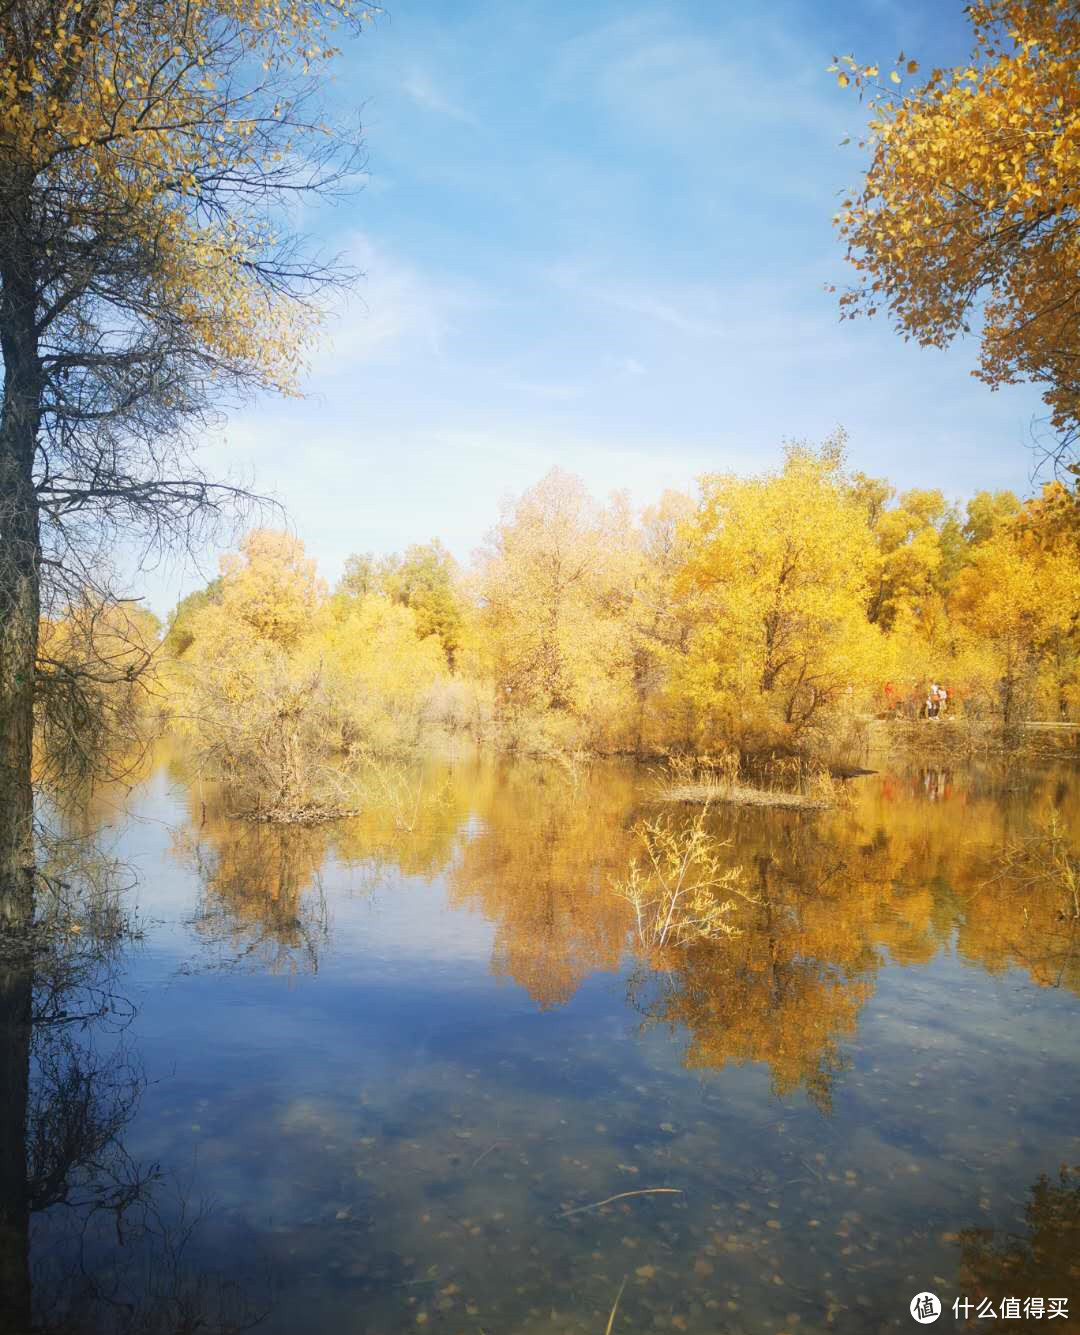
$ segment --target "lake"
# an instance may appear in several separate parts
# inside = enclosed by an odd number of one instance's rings
[[[130,794],[98,793],[80,825],[119,866],[140,938],[113,956],[93,1022],[53,1027],[36,1040],[37,1084],[87,1104],[104,1127],[66,1200],[46,1203],[32,1221],[33,1288],[42,1318],[74,1313],[106,1329],[244,1329],[278,1332],[604,1333],[618,1295],[612,1330],[811,1334],[911,1329],[911,1299],[930,1290],[946,1309],[939,1329],[954,1328],[953,1300],[1066,1299],[1076,1319],[1080,1230],[1080,925],[1052,886],[1001,858],[1050,822],[1080,830],[1077,771],[1050,762],[1020,771],[987,762],[932,769],[902,762],[854,782],[851,807],[825,812],[716,808],[706,817],[748,892],[732,912],[732,936],[649,954],[634,949],[631,906],[611,890],[640,850],[634,824],[660,811],[653,772],[611,762],[584,769],[474,761],[373,773],[371,805],[360,818],[312,828],[255,826],[228,819],[226,798],[166,755]],[[39,1098],[38,1147],[71,1128]],[[108,1210],[90,1211],[103,1174],[113,1193]],[[670,822],[691,821],[691,809],[667,808]]]

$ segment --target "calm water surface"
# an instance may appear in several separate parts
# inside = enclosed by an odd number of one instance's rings
[[[612,764],[576,777],[528,765],[460,764],[387,779],[365,818],[315,829],[254,828],[225,818],[219,796],[165,762],[125,801],[104,794],[90,813],[104,845],[133,870],[143,942],[125,953],[113,986],[129,1017],[71,1040],[93,1045],[105,1080],[121,1086],[114,1138],[127,1166],[150,1175],[155,1248],[128,1239],[118,1217],[75,1229],[64,1205],[40,1211],[33,1232],[36,1292],[43,1311],[72,1293],[116,1298],[168,1278],[192,1309],[271,1332],[603,1332],[622,1285],[614,1331],[851,1332],[914,1328],[907,1306],[916,1291],[933,1290],[948,1309],[962,1296],[1068,1297],[1071,1321],[1079,1320],[1077,1180],[1060,1168],[1080,1163],[1080,933],[1048,886],[996,873],[1001,851],[1053,817],[1080,829],[1080,791],[1075,770],[903,769],[860,780],[852,810],[825,814],[726,810],[711,817],[758,902],[738,908],[738,936],[644,961],[630,947],[630,907],[609,889],[635,852],[634,821],[655,810],[650,776]]]

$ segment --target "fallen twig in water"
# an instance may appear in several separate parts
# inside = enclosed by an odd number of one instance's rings
[[[599,1201],[561,1212],[555,1217],[563,1218],[598,1208],[615,1201],[627,1198],[651,1194],[683,1194],[682,1189],[664,1188],[649,1188],[620,1193]]]
[[[496,1141],[480,1154],[472,1163],[468,1171],[471,1173],[483,1159],[487,1157],[490,1153],[501,1146],[504,1142]]]
[[[618,1306],[629,1276],[624,1275],[624,1278],[617,1294],[606,1326],[605,1335],[611,1335]]]

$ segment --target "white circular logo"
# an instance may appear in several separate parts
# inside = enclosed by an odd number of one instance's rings
[[[928,1292],[923,1292],[915,1295],[910,1304],[910,1312],[913,1320],[920,1324],[927,1324],[935,1322],[941,1314],[942,1308],[939,1300],[935,1294]]]

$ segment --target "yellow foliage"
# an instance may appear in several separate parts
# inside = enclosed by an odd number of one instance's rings
[[[326,128],[304,114],[302,80],[273,77],[289,68],[307,73],[335,55],[335,31],[358,24],[364,11],[343,0],[155,0],[60,1],[19,7],[16,20],[6,19],[0,50],[0,152],[9,181],[52,183],[47,197],[64,209],[67,234],[92,237],[106,219],[123,218],[128,239],[155,257],[153,307],[182,322],[193,345],[209,361],[285,390],[294,386],[311,314],[283,284],[262,281],[280,242],[254,188],[245,198],[244,181],[288,186],[290,159],[301,159],[303,141],[311,140],[317,152],[329,139]]]
[[[870,576],[868,615],[871,621],[888,630],[902,609],[916,607],[924,603],[938,585],[943,563],[942,528],[953,515],[941,492],[912,490],[900,496],[896,505],[882,508],[872,525],[877,553]]]
[[[442,646],[436,635],[420,638],[412,610],[373,593],[334,610],[301,542],[288,534],[259,530],[245,537],[239,554],[224,556],[213,596],[184,623],[191,638],[173,664],[175,705],[217,766],[247,786],[247,804],[263,814],[309,814],[348,806],[353,777],[339,770],[341,761],[367,754],[397,750],[415,744],[429,691],[448,672]]]
[[[435,633],[421,637],[414,611],[375,593],[358,600],[343,618],[334,620],[324,635],[313,637],[304,645],[307,656],[323,661],[328,699],[332,712],[340,719],[347,744],[361,743],[378,752],[418,742],[423,708],[435,684],[449,674],[442,642]]]
[[[1071,638],[1071,651],[1061,659],[1067,676],[1075,674],[1077,621],[1080,610],[1080,561],[1070,548],[1044,550],[1032,535],[1009,525],[973,550],[970,563],[960,573],[951,602],[962,666],[966,667],[969,689],[981,692],[991,707],[999,707],[1005,727],[1012,726],[1028,713],[1023,708],[1036,688],[1041,667],[1051,665],[1051,652],[1062,649]],[[1060,692],[1068,680],[1054,681],[1051,673],[1051,688]]]
[[[611,737],[630,712],[632,659],[628,616],[642,554],[625,498],[617,497],[604,509],[589,498],[580,481],[554,470],[507,511],[493,535],[478,568],[479,632],[488,641],[500,714],[512,731],[525,714],[547,716],[566,725],[556,733],[564,743],[585,735],[598,742]]]
[[[1072,496],[1056,484],[1022,507],[1010,493],[978,493],[962,516],[935,490],[894,493],[888,483],[845,471],[842,437],[817,448],[791,446],[779,471],[754,477],[705,476],[697,501],[671,492],[636,518],[622,496],[600,507],[577,480],[554,472],[508,509],[470,574],[459,580],[450,555],[435,543],[399,558],[353,558],[337,593],[330,597],[298,538],[258,529],[222,560],[220,577],[182,603],[166,637],[168,690],[177,721],[197,734],[223,770],[261,777],[247,786],[260,810],[318,812],[348,806],[349,763],[458,736],[562,760],[574,781],[589,754],[727,750],[744,765],[770,750],[849,765],[862,754],[870,712],[897,710],[914,718],[934,681],[949,687],[949,710],[1003,723],[1010,730],[1034,714],[1068,719],[1080,703],[1080,545],[1073,541]]]
[[[325,596],[325,588],[317,578],[315,560],[305,557],[303,543],[288,533],[259,529],[247,534],[242,540],[239,553],[226,555],[221,562],[223,593],[219,606],[226,610],[229,624],[241,623],[256,639],[287,649],[312,630],[315,618]]]
[[[899,330],[926,345],[942,347],[973,324],[976,305],[982,303],[980,378],[993,387],[1025,379],[1044,383],[1055,429],[1068,435],[1080,425],[1080,361],[1076,354],[1074,306],[1080,247],[1074,218],[1080,178],[1080,10],[1067,0],[984,0],[967,8],[975,40],[970,65],[933,70],[924,84],[899,91],[875,82],[876,69],[859,70],[853,61],[832,67],[842,85],[872,91],[868,143],[871,161],[860,189],[845,200],[836,221],[860,280],[840,301],[845,315],[888,310]]]
[[[835,440],[819,451],[790,446],[781,472],[749,479],[714,475],[702,479],[702,502],[686,533],[690,552],[681,585],[699,598],[689,651],[680,670],[680,684],[710,721],[710,730],[743,743],[751,737],[794,738],[855,687],[874,679],[879,639],[866,614],[868,580],[874,563],[874,548],[865,515],[843,471],[842,440]]]
[[[732,892],[744,895],[740,888],[742,869],[725,865],[722,854],[726,844],[716,839],[706,827],[707,806],[688,824],[676,823],[663,816],[640,822],[633,828],[643,852],[642,859],[632,858],[625,876],[613,883],[613,892],[630,903],[634,911],[637,943],[662,966],[667,948],[683,946],[692,942],[719,939],[736,933],[730,917],[736,905]]]
[[[37,774],[70,790],[85,802],[84,785],[105,778],[120,778],[137,766],[146,742],[144,725],[148,720],[148,704],[158,696],[161,684],[156,661],[161,626],[153,614],[133,603],[111,602],[88,590],[79,600],[69,604],[61,616],[42,619],[39,629],[36,671],[36,710],[40,745],[36,759]]]

